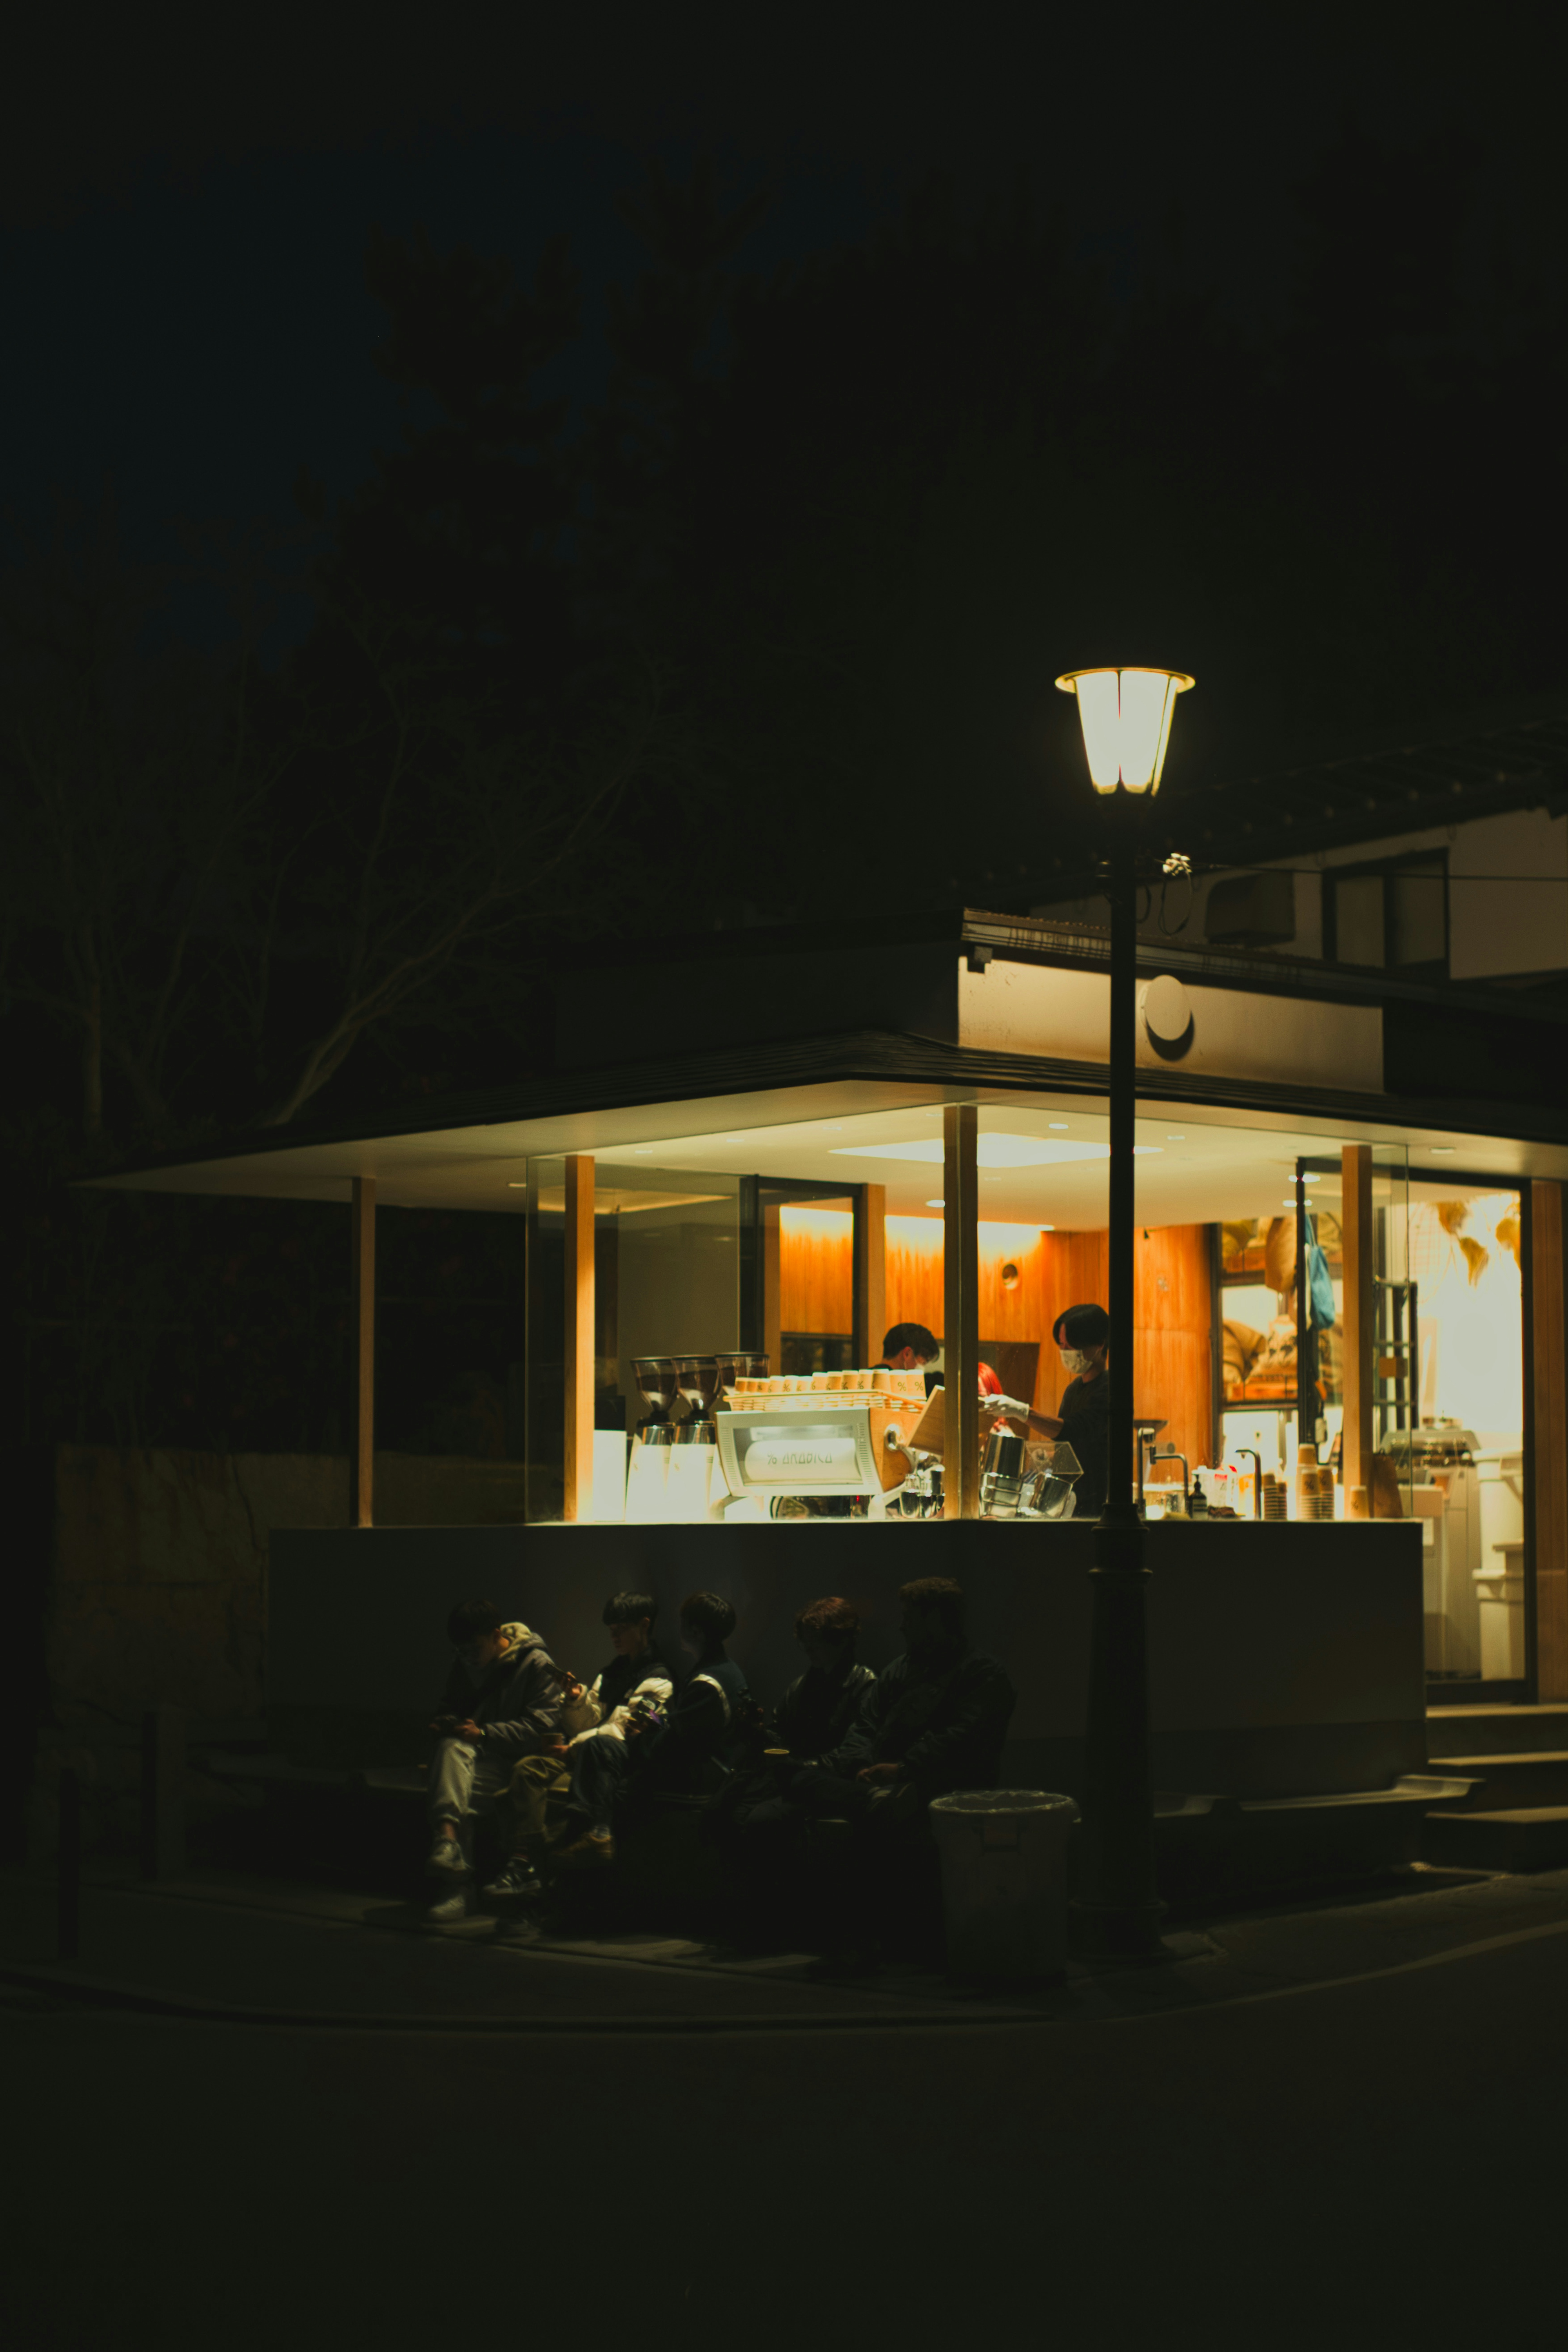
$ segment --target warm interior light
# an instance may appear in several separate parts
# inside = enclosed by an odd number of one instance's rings
[[[981,1134],[977,1139],[977,1165],[980,1170],[1016,1169],[1106,1159],[1111,1155],[1109,1144],[1004,1134]],[[833,1147],[832,1155],[941,1164],[945,1158],[945,1146],[936,1139],[853,1147]],[[1159,1153],[1163,1147],[1145,1145],[1134,1147],[1137,1156]]]
[[[1157,791],[1163,772],[1176,696],[1195,684],[1190,675],[1156,669],[1130,667],[1120,669],[1094,669],[1066,673],[1055,681],[1061,690],[1076,695],[1092,782],[1096,792],[1109,795],[1120,785],[1132,793]]]
[[[977,1139],[977,1166],[983,1170],[1030,1167],[1107,1156],[1108,1147],[1084,1142],[1064,1142],[1044,1138],[982,1133]],[[915,1161],[941,1165],[946,1156],[942,1140],[933,1139],[833,1149],[833,1156],[866,1157],[878,1160]]]

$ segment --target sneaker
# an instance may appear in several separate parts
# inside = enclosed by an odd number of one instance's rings
[[[430,1906],[424,1915],[425,1923],[434,1926],[443,1926],[460,1923],[469,1917],[470,1905],[467,1889],[461,1888]]]
[[[563,1848],[558,1849],[556,1858],[559,1866],[563,1870],[573,1871],[612,1864],[615,1858],[614,1837],[609,1833],[596,1834],[589,1832]]]
[[[541,1898],[544,1892],[543,1885],[527,1854],[509,1858],[494,1880],[485,1886],[483,1892],[486,1899],[493,1901],[529,1901]]]
[[[469,1875],[470,1865],[465,1855],[461,1838],[438,1836],[433,1846],[427,1865],[431,1870],[463,1876]]]

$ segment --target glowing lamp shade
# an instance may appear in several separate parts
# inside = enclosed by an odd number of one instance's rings
[[[1195,680],[1186,674],[1146,668],[1127,667],[1082,670],[1063,675],[1055,681],[1061,690],[1076,695],[1092,782],[1096,792],[1109,795],[1120,785],[1134,794],[1157,791],[1163,771],[1176,696],[1193,686]]]

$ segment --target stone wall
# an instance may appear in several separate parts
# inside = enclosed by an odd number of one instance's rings
[[[347,1528],[349,1468],[344,1458],[58,1446],[35,1480],[37,1507],[26,1516],[18,1572],[41,1587],[44,1604],[22,1636],[32,1658],[16,1661],[16,1697],[37,1724],[23,1832],[27,1853],[44,1860],[53,1849],[58,1768],[72,1764],[82,1778],[84,1849],[99,1854],[135,1852],[140,1817],[140,1745],[142,1713],[158,1703],[185,1709],[193,1739],[260,1735],[265,1699],[267,1544],[275,1528]],[[377,1456],[376,1512],[381,1525],[423,1527],[503,1524],[522,1519],[523,1465],[431,1456]],[[193,1769],[187,1783],[187,1810],[196,1829],[234,1800],[209,1776]]]

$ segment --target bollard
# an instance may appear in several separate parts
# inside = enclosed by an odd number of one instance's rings
[[[143,1715],[142,1752],[141,1874],[144,1879],[154,1881],[183,1875],[185,1863],[184,1786],[185,1771],[185,1720],[183,1709],[161,1704]]]
[[[76,1769],[63,1767],[59,1772],[57,1883],[57,1958],[66,1961],[77,1958],[79,1946],[80,1819],[80,1786]]]

